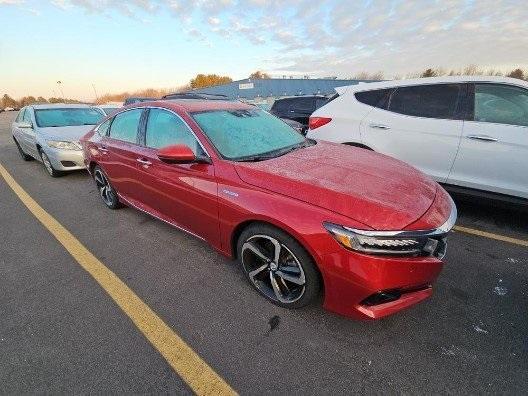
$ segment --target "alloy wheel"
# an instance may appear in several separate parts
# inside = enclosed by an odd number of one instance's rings
[[[266,235],[254,235],[245,241],[242,246],[241,259],[244,270],[250,280],[257,289],[271,300],[285,304],[290,304],[300,299],[304,295],[306,279],[304,271],[298,259],[289,248],[273,237]]]
[[[114,205],[115,199],[115,195],[113,190],[108,181],[108,180],[104,174],[100,169],[95,169],[94,175],[95,181],[101,197],[106,205],[110,206]]]
[[[51,176],[54,176],[54,170],[52,165],[47,155],[43,152],[41,152],[41,157],[44,165],[46,169]]]

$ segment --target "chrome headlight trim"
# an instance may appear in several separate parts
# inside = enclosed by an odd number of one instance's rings
[[[451,205],[451,212],[448,218],[442,225],[435,229],[429,230],[403,230],[389,231],[367,230],[357,229],[327,222],[323,223],[324,228],[333,235],[337,242],[347,248],[361,253],[379,255],[412,256],[417,256],[432,255],[441,259],[445,253],[446,235],[453,227],[457,218],[457,210],[455,205],[450,197]]]

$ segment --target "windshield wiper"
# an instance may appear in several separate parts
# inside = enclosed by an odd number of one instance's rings
[[[267,160],[278,157],[275,155],[255,155],[253,156],[242,157],[235,160],[238,162],[255,162]]]

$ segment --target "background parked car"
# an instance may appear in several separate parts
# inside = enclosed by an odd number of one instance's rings
[[[300,133],[304,135],[306,133],[306,129],[304,125],[296,121],[285,118],[281,118],[281,120],[287,124]]]
[[[228,100],[228,97],[224,95],[218,94],[195,93],[193,92],[186,92],[182,93],[174,93],[163,96],[162,99],[190,99],[211,100]]]
[[[118,111],[118,110],[122,107],[114,104],[102,104],[104,105],[99,105],[93,106],[93,107],[101,110],[106,116],[111,115]]]
[[[157,98],[141,97],[130,97],[126,99],[125,100],[123,105],[126,106],[134,103],[138,103],[143,102],[157,100]]]
[[[84,169],[84,158],[79,140],[85,134],[104,117],[101,110],[95,109],[87,105],[48,104],[44,105],[33,105],[25,107],[21,110],[12,125],[12,136],[22,158],[26,161],[33,159],[41,160],[49,174],[53,177],[58,177],[65,171]]]
[[[313,96],[301,96],[277,99],[273,104],[269,112],[280,118],[287,118],[298,122],[302,124],[307,128],[310,115],[317,109],[326,103],[328,99],[325,96],[315,95]]]
[[[481,190],[494,193],[495,197],[508,200],[512,197],[528,198],[528,82],[516,79],[496,77],[457,76],[380,82],[337,88],[339,96],[315,112],[310,119],[309,137],[363,147],[395,157],[412,164],[437,180],[450,186],[460,192],[477,193]]]

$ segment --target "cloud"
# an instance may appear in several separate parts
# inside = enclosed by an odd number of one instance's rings
[[[216,26],[220,24],[220,19],[216,17],[209,17],[208,19],[208,23],[213,26]]]
[[[210,44],[213,37],[219,40],[243,39],[257,51],[265,44],[268,54],[273,49],[273,56],[269,64],[277,70],[299,73],[317,73],[347,77],[363,70],[373,71],[382,70],[388,75],[406,73],[430,67],[443,66],[448,68],[474,64],[493,67],[512,64],[527,65],[526,52],[528,45],[528,8],[519,2],[508,0],[446,0],[432,2],[428,0],[404,1],[388,0],[364,1],[334,0],[290,0],[286,2],[279,0],[133,0],[126,2],[118,0],[53,0],[53,4],[60,8],[77,7],[91,13],[109,14],[117,11],[124,15],[141,19],[148,12],[153,20],[158,13],[168,13],[184,23],[187,34],[194,39]],[[20,0],[0,0],[0,4],[11,4]]]
[[[24,3],[26,1],[22,0],[0,0],[0,5],[20,5]]]

